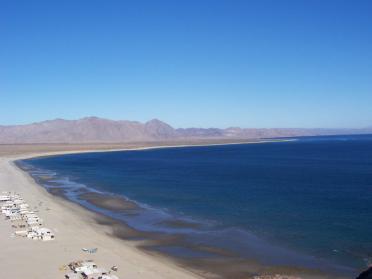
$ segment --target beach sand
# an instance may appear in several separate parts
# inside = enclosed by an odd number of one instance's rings
[[[53,230],[57,238],[53,241],[47,242],[35,241],[19,237],[11,237],[13,230],[9,221],[0,218],[0,246],[3,250],[0,254],[0,275],[5,275],[10,278],[62,278],[66,272],[62,267],[72,261],[92,259],[101,267],[109,268],[115,265],[120,268],[116,274],[121,278],[210,278],[252,278],[246,276],[242,277],[237,274],[247,274],[247,270],[253,274],[263,272],[262,266],[252,262],[217,262],[199,261],[184,263],[172,260],[158,253],[152,252],[147,249],[139,249],[138,242],[141,242],[141,235],[125,226],[116,224],[111,220],[70,202],[54,193],[50,193],[36,183],[28,174],[17,167],[14,162],[16,160],[39,156],[96,151],[119,150],[137,148],[148,148],[152,145],[131,146],[115,145],[91,145],[87,146],[55,145],[42,145],[0,146],[0,191],[10,191],[19,193],[31,207],[38,210],[38,214],[44,221],[44,226]],[[302,278],[333,278],[316,273],[312,274],[307,272]],[[280,269],[271,270],[271,273],[293,273],[293,269]],[[98,248],[98,252],[94,254],[83,253],[82,248]],[[121,201],[116,200],[109,206],[122,207]],[[123,210],[132,209],[132,204],[127,203]],[[90,196],[93,201],[95,196]],[[130,241],[131,238],[138,241]],[[164,241],[172,241],[171,238]],[[143,235],[142,240],[147,237]],[[177,226],[181,224],[171,224]]]

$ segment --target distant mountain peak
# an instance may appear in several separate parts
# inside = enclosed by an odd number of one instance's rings
[[[175,129],[168,124],[164,122],[157,119],[153,119],[145,123],[145,131],[157,139],[161,139],[162,138],[168,139],[176,136],[176,133]]]
[[[168,125],[168,124],[156,118],[154,118],[150,120],[145,123],[146,124],[164,124]]]

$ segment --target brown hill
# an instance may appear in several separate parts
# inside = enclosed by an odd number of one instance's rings
[[[134,142],[199,139],[245,139],[268,138],[325,135],[348,134],[361,134],[372,133],[372,129],[281,129],[277,128],[273,129],[245,129],[233,127],[225,129],[211,128],[206,129],[202,128],[198,128],[176,129],[165,123],[159,120],[154,119],[145,123],[124,120],[116,121],[94,117],[89,117],[76,120],[71,120],[57,119],[24,125],[0,126],[0,143],[13,143],[17,144],[24,143],[111,143]]]

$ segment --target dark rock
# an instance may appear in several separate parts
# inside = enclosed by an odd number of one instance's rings
[[[370,266],[367,270],[363,271],[356,279],[372,279],[372,266]]]

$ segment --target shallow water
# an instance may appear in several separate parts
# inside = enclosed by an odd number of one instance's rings
[[[183,234],[189,242],[220,247],[246,257],[253,257],[264,263],[283,265],[292,265],[354,273],[356,269],[364,268],[372,255],[372,136],[304,137],[296,141],[271,143],[159,149],[136,151],[93,153],[67,155],[32,159],[23,161],[23,165],[47,187],[65,186],[67,197],[92,209],[124,221],[136,229],[148,231]],[[124,196],[134,201],[143,209],[134,214],[115,212],[99,208],[79,198],[80,193],[92,190]],[[203,253],[185,250],[179,247],[161,248],[179,255],[200,257]],[[167,222],[176,219],[200,223],[200,226],[167,226]],[[53,179],[41,179],[46,175]]]

